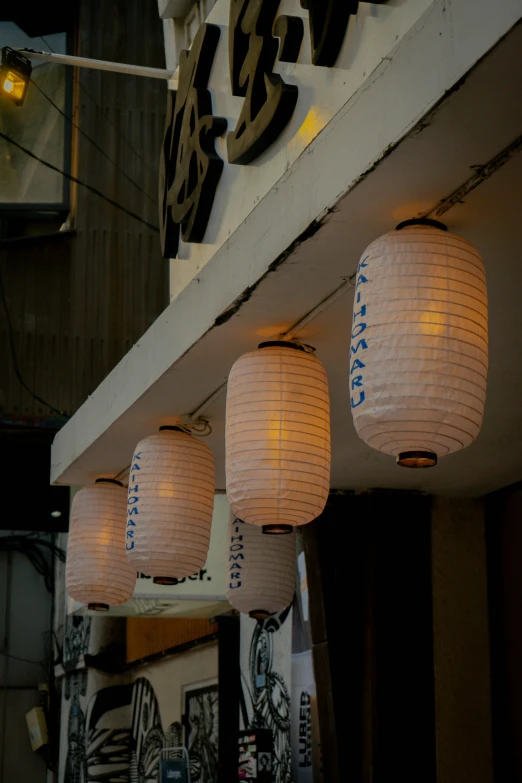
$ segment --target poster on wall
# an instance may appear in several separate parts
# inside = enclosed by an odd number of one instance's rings
[[[292,655],[291,723],[292,769],[293,783],[317,783],[322,780],[322,766],[315,679],[314,674],[312,650]]]
[[[292,650],[292,607],[263,621],[257,621],[241,614],[240,625],[241,710],[240,723],[241,729],[268,729],[272,731],[274,752],[271,762],[274,783],[292,783],[291,762],[291,741],[290,732],[291,724],[290,705]]]

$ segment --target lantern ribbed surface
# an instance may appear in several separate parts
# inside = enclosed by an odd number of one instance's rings
[[[296,579],[296,536],[295,529],[291,534],[275,536],[264,535],[260,528],[243,522],[232,515],[229,526],[229,537],[226,578],[227,582],[227,599],[232,606],[239,611],[262,619],[270,615],[284,610],[292,603],[295,591]]]
[[[69,595],[79,602],[106,608],[124,603],[132,597],[136,580],[136,570],[127,561],[125,550],[125,539],[127,490],[120,484],[102,481],[85,487],[77,492],[72,503],[66,565],[66,584]]]
[[[175,429],[165,429],[141,441],[136,448],[129,475],[127,518],[127,558],[137,571],[151,577],[178,579],[193,575],[204,567],[208,552],[214,502],[215,482],[214,456],[208,446],[188,433]]]
[[[391,232],[372,243],[364,253],[357,271],[350,362],[351,405],[355,427],[360,437],[375,449],[398,457],[406,452],[426,452],[442,457],[470,445],[477,436],[482,424],[486,394],[488,363],[488,308],[485,269],[479,252],[464,239],[431,226],[413,226]]]
[[[274,344],[242,356],[233,366],[228,381],[226,420],[226,483],[228,500],[235,516],[251,524],[262,526],[299,526],[310,522],[322,513],[329,493],[331,453],[330,446],[330,410],[327,375],[323,365],[312,353]]]

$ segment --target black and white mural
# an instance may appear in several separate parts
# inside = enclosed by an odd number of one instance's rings
[[[217,783],[218,761],[218,686],[216,682],[203,687],[197,686],[185,687],[184,692],[185,728],[187,740],[186,744],[189,752],[191,783]]]
[[[199,684],[184,685],[193,671],[194,662],[180,657],[146,667],[146,677],[135,674],[107,675],[93,669],[79,668],[64,675],[59,783],[157,783],[159,776],[159,762],[164,748],[178,748],[185,743],[189,750],[192,783],[216,783],[218,754],[218,697],[217,680],[209,680]],[[200,653],[209,657],[201,661],[201,668],[217,675],[217,647],[214,661],[208,650]],[[75,658],[82,668],[81,655],[88,651],[89,637],[84,633],[84,645],[74,642]],[[177,753],[167,752],[164,757],[175,758]],[[77,637],[81,636],[80,625],[75,624]]]
[[[274,757],[275,783],[292,783],[291,760],[291,724],[290,691],[292,656],[292,607],[264,621],[255,621],[245,615],[241,615],[241,632],[240,655],[242,688],[241,729],[266,728],[271,729],[274,739]]]

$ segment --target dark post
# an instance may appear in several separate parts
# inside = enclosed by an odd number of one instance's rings
[[[219,631],[218,635],[219,653],[218,663],[219,691],[219,750],[218,783],[235,783],[237,776],[237,734],[239,727],[240,693],[241,686],[240,675],[240,628],[239,617],[225,616],[218,618]]]

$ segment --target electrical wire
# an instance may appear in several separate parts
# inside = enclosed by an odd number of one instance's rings
[[[0,655],[6,658],[7,658],[23,662],[40,666],[43,666],[42,662],[40,662],[28,659],[11,654],[3,652],[0,652]]]
[[[146,160],[138,151],[126,136],[121,132],[110,118],[108,114],[104,113],[100,105],[95,98],[85,86],[80,79],[78,75],[78,69],[74,66],[73,71],[74,78],[78,86],[99,110],[101,115],[114,129],[119,136],[125,143],[128,147],[140,161],[151,173],[156,174],[157,172],[148,164]],[[56,52],[53,48],[43,36],[40,36],[41,39],[51,52]]]
[[[43,159],[4,133],[0,131],[0,137],[22,151],[34,160],[36,160],[48,168],[60,174],[69,180],[85,188],[129,216],[138,221],[154,232],[159,233],[159,227],[148,222],[116,201],[107,196],[99,190],[68,173],[51,163]]]
[[[95,141],[73,121],[72,117],[66,114],[38,84],[34,79],[30,79],[32,83],[47,101],[70,123],[72,127],[76,128],[81,135],[94,146],[94,147],[107,161],[111,163],[117,171],[154,204],[158,202],[151,196],[131,177],[107,154],[99,144]]]
[[[55,413],[60,416],[69,418],[66,413],[57,409],[33,391],[24,380],[19,368],[14,335],[14,331],[6,297],[4,283],[0,264],[0,297],[6,318],[8,328],[8,332],[11,360],[16,377],[24,389],[36,400]]]
[[[51,542],[40,539],[32,539],[23,535],[13,535],[9,536],[0,537],[0,551],[11,553],[15,552],[26,556],[37,572],[43,577],[46,588],[52,594],[54,582],[54,557],[65,563],[65,551]]]

